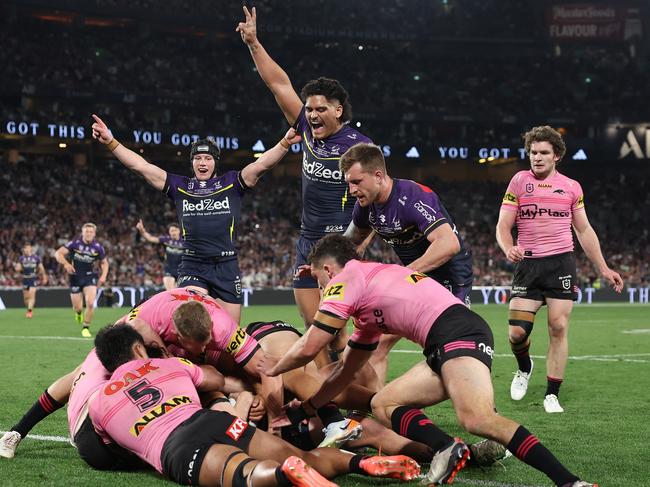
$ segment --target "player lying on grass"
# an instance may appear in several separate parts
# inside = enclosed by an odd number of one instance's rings
[[[564,487],[591,486],[566,469],[542,443],[524,427],[496,413],[490,372],[494,348],[493,336],[488,324],[436,281],[402,266],[358,261],[353,243],[341,235],[328,235],[315,246],[310,255],[312,273],[324,289],[322,301],[313,325],[282,358],[266,355],[260,366],[267,374],[275,376],[304,365],[323,349],[346,324],[349,318],[353,318],[356,328],[340,362],[318,391],[301,405],[309,413],[335,396],[353,380],[356,372],[369,358],[383,333],[397,334],[421,345],[426,359],[386,386],[372,398],[371,407],[375,418],[411,439],[424,442],[435,451],[427,477],[429,484],[451,483],[468,458],[470,449],[459,439],[454,439],[435,426],[419,409],[450,399],[462,426],[469,432],[501,443],[522,461],[546,474],[556,485]]]
[[[419,467],[415,461],[405,456],[389,457],[366,457],[330,448],[317,449],[313,452],[303,452],[272,434],[259,430],[242,419],[225,412],[202,409],[196,388],[213,388],[217,385],[197,366],[184,358],[149,359],[143,339],[130,325],[116,325],[101,329],[95,340],[97,355],[106,369],[112,374],[108,382],[90,401],[89,413],[96,431],[108,441],[113,441],[141,458],[161,473],[180,484],[212,486],[297,486],[314,487],[335,485],[325,479],[349,473],[411,480],[419,474]]]

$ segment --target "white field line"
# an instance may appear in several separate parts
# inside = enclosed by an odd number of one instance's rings
[[[26,439],[30,439],[42,441],[58,442],[69,443],[70,439],[67,437],[60,436],[40,435],[28,434]],[[6,433],[6,431],[0,431],[0,435]]]
[[[572,360],[578,360],[600,362],[625,362],[648,363],[650,360],[642,359],[635,359],[630,357],[650,357],[650,353],[640,353],[638,354],[628,354],[598,355],[568,356]],[[25,339],[48,340],[62,340],[85,341],[92,341],[88,338],[56,336],[16,336],[0,335],[0,339]],[[413,350],[395,349],[390,352],[392,353],[421,354],[422,352],[418,350]],[[512,354],[495,354],[494,358],[511,358]],[[545,359],[546,357],[542,355],[531,355],[532,358],[539,359]]]

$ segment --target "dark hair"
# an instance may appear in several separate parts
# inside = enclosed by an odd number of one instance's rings
[[[323,95],[329,101],[336,100],[342,105],[343,111],[340,118],[341,122],[348,122],[352,117],[352,108],[349,99],[348,93],[338,80],[322,77],[318,77],[320,78],[308,81],[302,89],[300,94],[303,104],[311,96]]]
[[[110,325],[103,328],[97,333],[94,342],[97,355],[104,367],[111,373],[121,365],[134,359],[133,351],[132,349],[134,344],[139,343],[144,346],[144,341],[142,337],[132,326],[125,324],[119,325]]]
[[[549,126],[538,126],[533,128],[524,134],[525,151],[529,154],[530,152],[531,146],[533,142],[547,142],[551,144],[555,155],[559,156],[558,163],[562,159],[566,152],[566,146],[561,134]]]
[[[180,231],[180,225],[176,223],[170,223],[171,224],[168,224],[167,228],[168,232],[171,228],[178,228]]]
[[[339,168],[342,173],[346,173],[356,163],[360,164],[363,172],[374,174],[374,171],[379,170],[386,174],[386,166],[384,157],[381,149],[377,145],[366,143],[359,143],[349,148],[341,157],[339,161]]]
[[[329,234],[319,240],[309,253],[308,261],[316,266],[320,266],[321,261],[327,257],[333,257],[339,265],[343,267],[348,261],[359,258],[354,245],[351,239],[347,238],[340,234]]]

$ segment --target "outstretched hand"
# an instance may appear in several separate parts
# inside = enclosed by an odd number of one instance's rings
[[[144,233],[145,230],[142,219],[139,219],[136,225],[136,229],[141,233]]]
[[[243,9],[245,17],[245,22],[239,22],[236,31],[240,33],[242,40],[245,44],[249,46],[254,43],[257,39],[256,28],[256,8],[253,6],[250,12],[247,7],[243,5]]]
[[[97,140],[103,144],[109,144],[114,138],[111,132],[107,126],[100,117],[93,113],[92,116],[95,121],[92,125],[92,134],[93,138]]]

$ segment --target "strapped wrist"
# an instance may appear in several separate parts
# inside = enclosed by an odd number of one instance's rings
[[[114,137],[107,145],[107,147],[110,151],[114,151],[120,144]]]
[[[286,138],[283,137],[280,141],[279,143],[285,150],[289,150],[290,146],[290,145]]]

